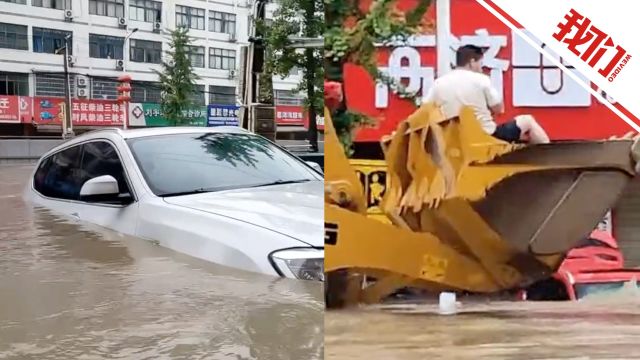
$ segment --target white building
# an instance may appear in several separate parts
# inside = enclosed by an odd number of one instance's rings
[[[70,45],[72,64],[68,71],[73,74],[88,75],[90,85],[82,95],[92,99],[113,99],[117,97],[116,78],[125,71],[133,78],[132,102],[159,103],[160,93],[153,69],[161,70],[160,59],[169,48],[167,31],[179,25],[188,25],[194,44],[190,57],[198,75],[199,95],[195,102],[202,105],[209,104],[231,105],[237,103],[238,68],[240,57],[240,46],[247,43],[251,6],[251,0],[68,0],[0,0],[0,95],[45,96],[64,97],[63,57],[53,52],[64,45],[66,36],[71,34]],[[284,80],[274,78],[274,88],[278,90],[277,95],[296,86],[300,78],[294,75]],[[77,96],[74,79],[71,80],[72,96]]]

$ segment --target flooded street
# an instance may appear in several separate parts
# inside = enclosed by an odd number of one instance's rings
[[[327,312],[325,323],[325,359],[356,360],[383,359],[387,360],[450,359],[609,359],[640,359],[640,292],[632,288],[616,294],[599,295],[580,302],[466,302],[463,297],[459,314],[445,316],[437,314],[437,305],[412,305],[371,307],[354,310]]]
[[[1,165],[0,174],[0,359],[287,359],[298,360],[323,358],[324,307],[321,284],[286,280],[232,270],[187,257],[136,238],[125,237],[110,231],[70,221],[40,209],[34,209],[22,200],[24,179],[29,176],[32,167]]]

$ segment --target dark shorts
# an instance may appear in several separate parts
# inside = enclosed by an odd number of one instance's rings
[[[521,137],[521,131],[514,120],[512,120],[498,125],[495,131],[492,135],[493,136],[504,141],[511,142],[519,142]]]

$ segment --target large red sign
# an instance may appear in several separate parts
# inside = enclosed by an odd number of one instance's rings
[[[31,117],[31,98],[19,96],[0,96],[0,123],[18,123],[30,121]]]
[[[463,44],[473,44],[489,48],[484,59],[485,70],[504,99],[506,112],[495,120],[499,123],[506,121],[519,114],[531,114],[537,119],[553,139],[599,139],[623,134],[633,129],[586,90],[546,59],[537,51],[474,0],[451,0],[450,20],[452,36],[449,48],[454,49]],[[383,135],[391,133],[400,121],[404,120],[416,109],[416,105],[397,96],[384,84],[375,84],[363,69],[349,65],[344,69],[345,91],[349,108],[367,114],[377,120],[376,128],[362,128],[357,135],[356,141],[378,141]],[[404,85],[407,90],[424,95],[435,79],[437,58],[435,35],[421,35],[406,46],[392,48],[380,48],[378,55],[379,68]],[[398,0],[401,8],[415,5],[415,0]],[[432,19],[436,17],[432,9],[427,16]],[[452,49],[449,59],[456,59]],[[582,75],[576,72],[579,77],[585,79]]]
[[[72,121],[73,125],[93,126],[107,126],[122,125],[124,120],[124,115],[122,107],[116,101],[88,99],[72,99]],[[60,98],[51,98],[33,97],[34,107],[34,122],[37,124],[62,124],[64,104],[64,99]]]

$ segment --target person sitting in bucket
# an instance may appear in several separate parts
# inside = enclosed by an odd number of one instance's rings
[[[524,141],[534,144],[549,143],[549,138],[544,130],[531,115],[520,115],[507,122],[497,125],[493,116],[504,112],[504,106],[501,97],[491,84],[490,78],[482,72],[482,62],[485,51],[480,47],[472,45],[463,45],[456,52],[456,68],[437,79],[427,94],[425,101],[435,103],[440,106],[446,118],[452,118],[458,116],[463,106],[469,106],[473,108],[483,130],[497,138],[509,142],[517,142]]]

